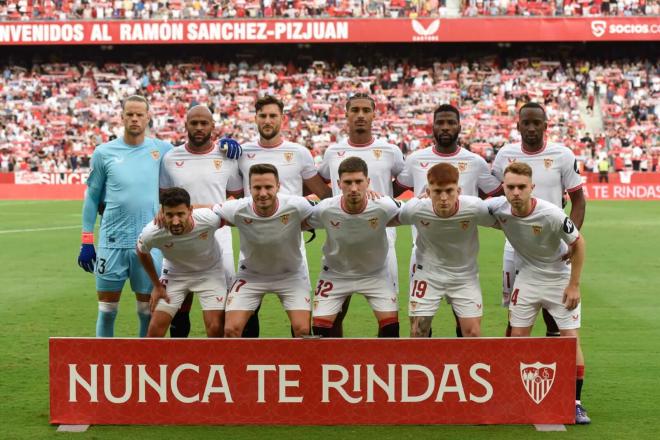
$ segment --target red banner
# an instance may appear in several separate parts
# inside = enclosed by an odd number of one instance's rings
[[[89,44],[107,45],[124,44],[189,44],[218,43],[324,43],[403,42],[500,42],[533,41],[654,41],[660,40],[660,17],[582,17],[578,18],[448,18],[426,19],[343,19],[289,20],[201,20],[131,21],[127,20],[47,22],[0,22],[0,45],[66,45]]]
[[[50,338],[50,422],[56,424],[275,424],[300,425],[376,424],[574,424],[575,363],[576,343],[574,338],[401,339],[395,340],[361,339],[260,339],[256,340],[218,339],[142,339]]]
[[[660,184],[630,184],[610,183],[608,184],[587,184],[583,186],[584,191],[587,198],[593,200],[660,200]]]
[[[89,176],[89,172],[76,173],[68,172],[40,172],[18,171],[14,173],[15,175],[15,184],[31,184],[63,185],[80,184],[85,184]]]

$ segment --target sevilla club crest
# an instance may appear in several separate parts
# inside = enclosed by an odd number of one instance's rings
[[[553,163],[553,159],[549,158],[545,158],[544,161],[544,165],[546,169],[550,169],[552,167]]]
[[[284,152],[284,158],[287,163],[293,162],[292,161],[294,157],[294,153],[292,152]]]
[[[289,221],[290,215],[291,214],[285,214],[281,216],[280,215],[280,219],[283,225],[287,225]]]
[[[213,162],[213,164],[216,170],[220,170],[222,166],[223,162],[221,159],[214,159]]]
[[[369,225],[374,229],[376,229],[378,226],[378,219],[379,218],[376,217],[368,219]]]
[[[382,156],[382,149],[374,149],[373,152],[373,154],[376,159],[376,160],[380,160]]]
[[[470,220],[462,220],[464,221],[460,221],[460,225],[462,230],[467,230],[470,224]]]
[[[550,390],[554,381],[556,369],[556,363],[548,364],[543,364],[539,362],[532,364],[525,364],[521,362],[520,367],[521,380],[528,394],[535,403],[538,404],[546,397]]]
[[[468,162],[466,161],[460,161],[457,163],[457,167],[460,173],[465,172],[468,168]]]
[[[207,240],[209,235],[208,231],[205,231],[198,235],[198,238],[202,240]]]
[[[538,225],[532,225],[532,230],[534,235],[536,236],[540,235],[540,234],[542,230],[542,226]]]
[[[150,155],[151,153],[151,157],[155,160],[159,160],[160,158],[160,152],[157,150],[151,150]]]

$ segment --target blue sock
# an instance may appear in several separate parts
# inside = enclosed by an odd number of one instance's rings
[[[150,308],[149,302],[145,302],[137,301],[137,310],[139,321],[139,337],[146,337],[151,317]]]
[[[114,324],[118,311],[118,302],[103,302],[99,301],[99,308],[96,326],[96,337],[114,337]]]

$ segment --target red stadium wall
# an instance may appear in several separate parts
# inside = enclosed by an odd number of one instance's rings
[[[224,20],[197,20],[135,21],[124,20],[104,21],[32,22],[0,22],[0,45],[68,45],[91,44],[103,45],[130,44],[275,43],[353,43],[376,42],[483,42],[574,41],[657,41],[660,37],[660,17],[639,17],[513,18],[390,19]]]
[[[66,173],[63,179],[58,173],[29,173],[33,176],[29,178],[24,174],[17,180],[14,173],[0,173],[0,200],[82,200],[84,196],[86,175],[82,174]],[[598,183],[598,173],[588,173],[585,177],[584,189],[588,199],[595,200],[660,200],[660,173],[615,173],[609,174],[609,183]],[[410,197],[412,193],[408,192],[403,194],[401,198],[406,199]]]

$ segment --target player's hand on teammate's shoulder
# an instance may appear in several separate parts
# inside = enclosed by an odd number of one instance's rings
[[[571,310],[575,309],[580,303],[580,291],[578,286],[574,286],[570,284],[566,287],[564,292],[563,299],[562,303],[565,305],[566,309]]]
[[[170,301],[165,288],[162,284],[158,283],[159,284],[155,284],[152,290],[150,300],[150,309],[152,314],[154,313],[160,299],[162,299],[169,304]]]
[[[159,228],[163,228],[165,224],[165,217],[161,209],[156,213],[156,215],[153,221],[154,225],[155,225]]]
[[[80,248],[80,252],[78,258],[78,265],[85,271],[90,273],[94,273],[94,269],[96,261],[96,254],[93,242],[94,240],[93,233],[82,233],[82,243]]]
[[[372,190],[367,190],[366,195],[367,195],[367,199],[372,200],[377,200],[383,197],[384,196],[380,193]]]
[[[219,139],[217,144],[220,151],[225,153],[228,159],[232,159],[235,160],[241,157],[242,153],[242,148],[240,144],[235,140],[228,136],[224,136]]]

